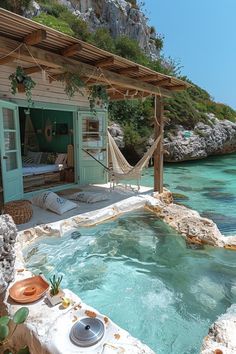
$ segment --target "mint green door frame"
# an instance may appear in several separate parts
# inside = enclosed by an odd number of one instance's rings
[[[53,103],[38,102],[34,101],[32,109],[33,108],[37,109],[54,110],[71,112],[73,115],[74,144],[74,153],[75,183],[78,183],[78,174],[77,172],[79,163],[78,158],[79,160],[79,156],[76,151],[76,144],[78,132],[77,134],[76,130],[76,126],[78,111],[78,106]],[[31,192],[24,193],[23,190],[23,180],[22,169],[21,169],[22,191],[22,197],[29,199],[35,195],[47,190],[48,189],[42,189]],[[28,108],[28,102],[25,100],[18,99],[14,99],[14,104],[17,108],[17,112],[19,107]],[[69,183],[64,185],[63,184],[63,189],[69,188],[75,184],[73,183]],[[55,191],[61,190],[62,186],[58,186],[50,188],[50,190]],[[7,100],[6,103],[8,103]],[[20,135],[19,138],[20,140]],[[20,157],[21,159],[21,154]]]
[[[78,156],[79,164],[78,168],[79,184],[83,185],[92,184],[102,184],[107,182],[107,173],[104,167],[101,165],[91,157],[85,153],[82,149],[89,149],[94,152],[96,158],[96,149],[98,152],[102,149],[102,154],[103,158],[99,161],[104,165],[107,166],[107,110],[97,110],[95,114],[89,110],[82,110],[78,112],[77,123],[77,127],[76,129],[79,133],[79,137],[76,148],[76,152]],[[83,139],[83,120],[87,118],[96,121],[98,118],[102,127],[99,133],[101,141],[96,147],[94,143],[86,142]]]
[[[23,195],[23,185],[22,170],[21,153],[20,134],[19,123],[18,108],[16,104],[15,104],[0,100],[0,143],[1,163],[2,179],[3,189],[4,203],[13,200],[22,199]]]

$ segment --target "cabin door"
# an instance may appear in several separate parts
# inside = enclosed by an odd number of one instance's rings
[[[1,165],[2,179],[4,202],[17,199],[21,199],[23,195],[22,169],[21,154],[20,137],[19,124],[18,113],[18,109],[17,105],[8,102],[0,101],[0,145]]]
[[[99,184],[106,183],[107,179],[107,173],[106,169],[107,165],[107,135],[106,131],[107,125],[106,119],[107,115],[105,111],[99,112],[95,115],[89,111],[90,112],[79,112],[78,117],[78,129],[80,133],[79,160],[79,174],[80,178],[79,183],[82,184]]]

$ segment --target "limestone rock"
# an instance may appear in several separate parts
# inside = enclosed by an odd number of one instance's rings
[[[217,320],[211,327],[208,334],[205,338],[202,345],[201,354],[208,354],[217,353],[217,349],[225,354],[232,354],[236,353],[236,339],[235,335],[236,331],[236,304],[233,304],[227,311],[226,313],[220,316]]]
[[[219,247],[223,247],[225,243],[226,238],[222,236],[215,223],[208,219],[201,217],[198,212],[189,209],[183,206],[174,204],[170,204],[163,208],[160,215],[164,220],[167,223],[185,237],[186,237],[189,242],[196,243],[201,243]]]
[[[114,139],[119,148],[124,148],[125,144],[124,139],[124,132],[121,126],[117,123],[111,123],[108,128],[110,133]]]
[[[14,247],[17,235],[17,230],[15,225],[10,215],[1,215],[0,218],[0,294],[7,288],[8,283],[12,281],[14,277],[14,272],[15,254]]]
[[[200,122],[195,126],[194,130],[188,132],[187,137],[182,127],[177,127],[178,131],[176,136],[170,135],[164,140],[165,160],[168,161],[177,162],[204,158],[208,156],[228,153],[236,151],[236,124],[227,120],[219,121],[213,114],[209,114],[208,117],[211,125],[207,125]]]

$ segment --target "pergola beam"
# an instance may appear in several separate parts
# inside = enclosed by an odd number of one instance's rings
[[[60,54],[63,56],[67,57],[71,57],[76,54],[82,50],[82,45],[79,43],[77,43],[73,45],[65,48],[60,51]]]
[[[168,87],[168,90],[173,91],[181,91],[187,88],[183,85],[174,85],[176,86]]]
[[[121,74],[127,74],[138,73],[139,71],[139,66],[130,66],[132,67],[123,68],[116,71],[116,73]]]
[[[15,59],[16,58],[12,56],[8,56],[6,57],[0,58],[0,65],[2,65],[10,63],[14,61]]]
[[[30,74],[36,73],[38,72],[42,72],[40,71],[45,68],[42,66],[43,67],[36,66],[32,66],[34,67],[24,68],[24,72],[29,75]]]
[[[35,45],[40,43],[47,38],[47,34],[46,30],[40,29],[38,29],[29,34],[24,38],[23,42],[28,45]]]
[[[107,83],[111,85],[117,85],[125,89],[132,89],[152,94],[165,96],[169,98],[170,94],[169,91],[162,88],[156,87],[140,80],[128,77],[103,69],[102,74],[97,70],[95,70],[95,67],[89,64],[83,63],[76,60],[65,57],[61,55],[38,48],[32,46],[28,46],[28,50],[23,45],[20,52],[22,61],[24,58],[28,61],[31,59],[33,63],[37,59],[38,64],[53,68],[58,68],[62,69],[66,67],[68,71],[75,72],[81,72],[81,75],[88,77],[91,79],[97,79],[101,82]],[[9,53],[10,52],[20,45],[20,42],[4,37],[0,37],[0,51],[2,52]],[[11,55],[17,58],[19,57],[19,52],[15,52]]]
[[[110,57],[105,58],[95,62],[95,66],[98,67],[103,68],[101,67],[106,67],[110,66],[114,64],[115,60],[114,56],[110,56]]]
[[[158,74],[151,74],[147,75],[139,77],[139,79],[141,79],[143,81],[154,81],[158,80],[159,76]]]
[[[158,86],[164,86],[170,84],[171,84],[171,78],[164,78],[164,79],[156,81],[155,84]]]

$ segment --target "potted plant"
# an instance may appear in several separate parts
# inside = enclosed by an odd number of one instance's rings
[[[103,85],[94,85],[89,88],[89,98],[90,110],[95,113],[96,111],[96,103],[98,106],[99,104],[101,108],[105,108],[108,104],[109,102],[109,98],[106,89],[107,88]]]
[[[0,352],[4,354],[14,354],[12,353],[21,354],[30,354],[30,352],[28,346],[23,347],[17,351],[8,348],[7,349],[10,338],[14,333],[18,325],[24,323],[28,315],[29,311],[27,307],[23,307],[16,311],[12,318],[8,316],[4,316],[0,317]],[[10,322],[14,324],[13,330],[10,330],[10,326],[9,328]]]
[[[9,79],[11,83],[11,91],[14,96],[18,91],[20,93],[25,92],[29,105],[32,103],[32,90],[35,86],[36,84],[29,75],[26,74],[24,70],[21,66],[17,66],[16,71],[9,76]]]
[[[60,276],[56,278],[56,275],[53,275],[53,277],[49,279],[51,286],[50,290],[47,294],[47,298],[52,306],[54,306],[60,303],[61,303],[62,299],[63,298],[65,294],[60,287],[61,282],[63,278],[63,276]]]

